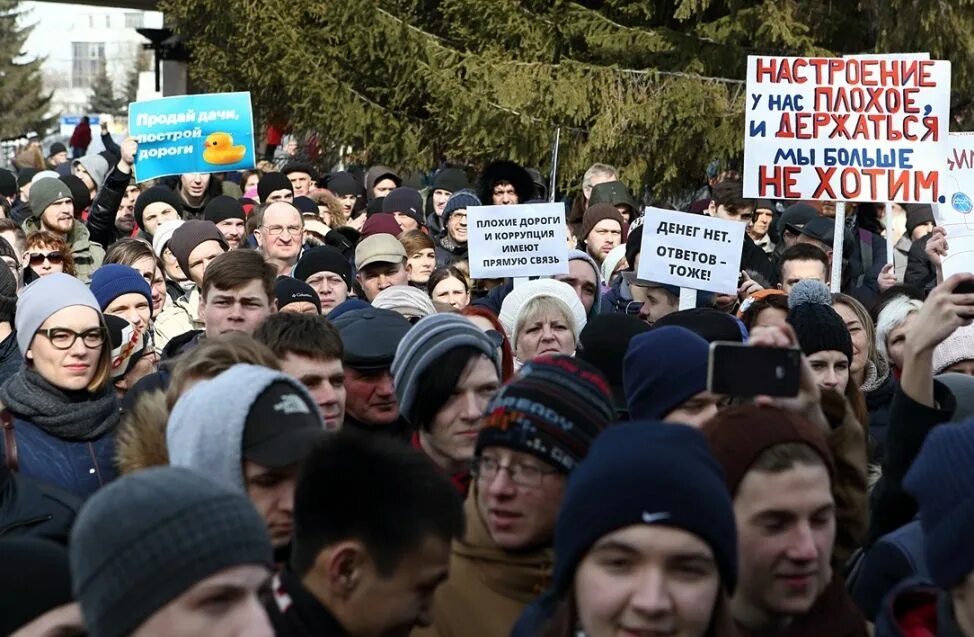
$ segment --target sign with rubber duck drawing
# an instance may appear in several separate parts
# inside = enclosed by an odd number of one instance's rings
[[[250,92],[236,92],[178,96],[132,103],[129,108],[130,133],[139,143],[135,166],[136,181],[142,182],[164,176],[188,173],[210,173],[250,169],[255,167],[255,142]]]

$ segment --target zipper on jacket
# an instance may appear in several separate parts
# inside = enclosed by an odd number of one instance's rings
[[[11,530],[21,527],[31,526],[36,524],[53,520],[54,515],[48,514],[46,515],[19,521],[4,527],[0,527],[0,536],[2,536]]]

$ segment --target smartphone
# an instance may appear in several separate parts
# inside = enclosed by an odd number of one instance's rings
[[[801,364],[801,351],[797,348],[752,347],[742,343],[717,341],[710,344],[708,372],[708,388],[711,393],[735,397],[750,397],[761,395],[780,397],[796,397],[799,391]]]

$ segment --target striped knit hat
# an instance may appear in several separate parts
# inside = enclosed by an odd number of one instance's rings
[[[515,379],[501,389],[488,404],[476,445],[475,455],[479,456],[485,447],[504,447],[534,455],[567,475],[585,457],[593,439],[614,420],[615,412],[611,389],[605,377],[592,365],[573,357],[557,355],[535,359],[524,365]]]
[[[443,313],[427,316],[417,322],[399,343],[391,368],[395,383],[400,412],[408,422],[412,422],[417,398],[416,394],[420,378],[438,359],[454,348],[468,346],[479,350],[494,363],[499,379],[501,375],[501,351],[487,335],[470,320],[460,315]]]

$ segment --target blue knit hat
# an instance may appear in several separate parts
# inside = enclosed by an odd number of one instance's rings
[[[442,221],[444,228],[450,215],[457,210],[482,205],[481,201],[472,190],[466,189],[453,193],[446,202],[442,215]]]
[[[588,454],[569,478],[555,531],[555,563],[552,582],[555,595],[562,595],[571,588],[577,566],[594,543],[601,537],[624,527],[642,524],[682,529],[700,538],[711,548],[725,588],[731,593],[736,583],[737,569],[737,535],[732,502],[719,466],[710,453],[705,436],[693,428],[654,421],[639,421],[608,427],[593,443]]]
[[[974,533],[974,472],[970,471],[974,463],[974,418],[961,423],[941,425],[930,432],[904,480],[904,487],[917,501],[921,523],[924,532],[926,556],[932,580],[942,589],[949,590],[959,584],[974,568],[974,552],[971,548],[971,538]]]
[[[702,337],[683,327],[668,326],[656,328],[631,339],[623,364],[623,382],[631,419],[661,419],[707,387],[707,376],[709,345]]]
[[[150,286],[143,276],[136,270],[129,266],[118,264],[107,264],[98,268],[94,273],[91,280],[90,288],[103,311],[119,296],[130,293],[142,294],[152,308],[152,294]]]

